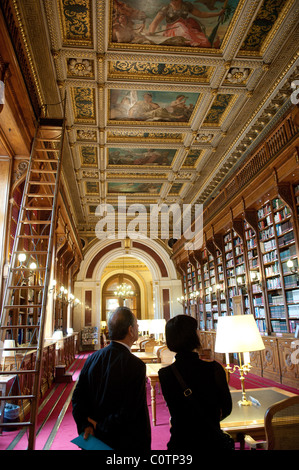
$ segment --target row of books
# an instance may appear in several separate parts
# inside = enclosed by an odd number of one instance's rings
[[[279,224],[276,225],[276,232],[278,236],[279,236],[285,232],[286,232],[293,229],[291,220],[287,220],[286,222]]]
[[[274,222],[277,223],[285,219],[291,215],[289,208],[286,206],[285,205],[282,209],[275,213],[274,218]]]

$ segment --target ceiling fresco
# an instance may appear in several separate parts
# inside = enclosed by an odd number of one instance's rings
[[[138,202],[143,204],[206,203],[217,194],[230,174],[241,165],[243,160],[290,104],[290,83],[298,74],[298,33],[299,9],[297,0],[48,0],[44,2],[44,15],[53,67],[53,77],[61,97],[66,93],[68,137],[77,193],[74,202],[77,224],[83,238],[91,240],[97,220],[96,208],[101,202],[116,205],[118,196],[126,196],[129,204]],[[42,55],[37,42],[31,47],[41,84],[42,81]],[[29,10],[30,0],[22,0],[23,24],[34,26]]]

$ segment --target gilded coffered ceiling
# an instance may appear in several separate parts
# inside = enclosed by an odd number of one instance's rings
[[[67,128],[69,156],[66,161],[64,173],[75,210],[74,216],[83,237],[91,236],[98,218],[94,212],[100,203],[117,204],[118,196],[126,196],[127,204],[138,202],[147,205],[154,203],[205,203],[218,192],[220,187],[272,125],[290,105],[291,83],[298,74],[298,29],[299,9],[297,0],[189,0],[46,0],[42,1],[18,0],[19,11],[32,58],[32,67],[35,71],[41,92],[42,106],[67,96]],[[47,45],[49,58],[42,52]],[[46,110],[51,116],[51,105]]]

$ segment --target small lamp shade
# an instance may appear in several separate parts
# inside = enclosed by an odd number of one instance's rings
[[[266,349],[255,321],[253,315],[245,315],[236,315],[219,317],[218,320],[215,345],[215,352],[224,353],[236,353],[256,351]]]
[[[149,331],[150,333],[157,334],[164,334],[165,332],[165,327],[166,323],[165,319],[153,319],[150,324]]]
[[[54,331],[54,332],[52,336],[52,339],[57,340],[62,340],[63,338],[63,331],[61,330],[58,330]]]
[[[143,320],[138,320],[138,328],[140,332],[148,332],[150,330],[150,326],[151,320],[147,319],[141,319]]]
[[[10,348],[15,348],[15,341],[13,340],[4,340],[4,344],[3,347],[4,349],[2,357],[4,358],[7,357],[13,357],[15,353],[15,351],[5,351],[5,349]]]

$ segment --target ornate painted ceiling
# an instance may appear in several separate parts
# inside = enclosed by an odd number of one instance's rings
[[[17,4],[27,38],[41,103],[49,114],[53,113],[51,105],[67,96],[68,152],[64,172],[74,210],[74,217],[83,238],[92,238],[98,217],[95,212],[97,206],[105,202],[116,206],[119,196],[126,196],[127,203],[158,204],[207,203],[219,190],[226,180],[290,104],[291,83],[298,75],[298,39],[299,9],[297,0],[192,0],[185,2],[178,0],[47,0],[18,0]]]

